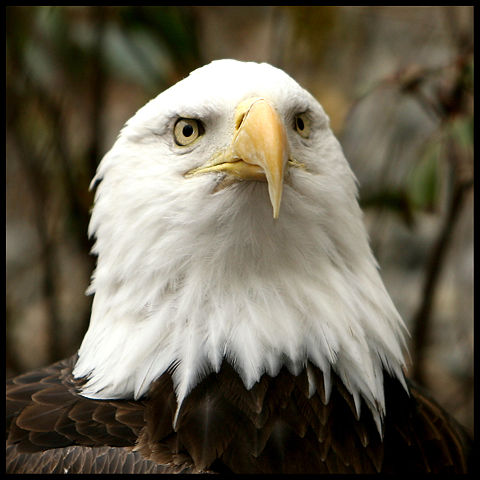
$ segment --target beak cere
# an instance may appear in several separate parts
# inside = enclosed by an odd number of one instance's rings
[[[288,149],[285,128],[279,115],[267,101],[261,98],[257,98],[240,104],[237,108],[237,129],[234,136],[232,147],[234,156],[249,165],[260,167],[262,173],[268,184],[269,197],[273,208],[273,217],[278,219],[283,189],[284,170],[288,157]]]
[[[285,127],[278,113],[265,99],[256,97],[242,102],[237,106],[235,116],[235,129],[231,145],[227,150],[216,155],[206,164],[186,173],[187,177],[199,174],[217,172],[224,173],[234,181],[267,181],[269,195],[273,210],[273,218],[278,219],[282,196],[285,167],[289,157]]]

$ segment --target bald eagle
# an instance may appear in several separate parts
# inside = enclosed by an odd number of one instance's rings
[[[219,59],[199,69],[146,104],[125,125],[113,147],[102,160],[91,186],[97,189],[88,233],[95,238],[96,267],[88,292],[94,295],[89,329],[76,356],[10,380],[7,385],[7,471],[55,473],[182,473],[191,472],[269,473],[462,472],[467,470],[469,441],[461,429],[439,406],[405,378],[405,327],[384,286],[371,251],[358,202],[356,180],[329,125],[329,119],[319,103],[286,73],[268,64]]]

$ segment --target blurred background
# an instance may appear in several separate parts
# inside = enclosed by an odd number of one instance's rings
[[[125,121],[152,97],[203,64],[219,58],[266,61],[285,70],[317,98],[331,118],[331,124],[360,183],[360,198],[372,244],[385,283],[410,331],[409,347],[412,361],[408,374],[429,388],[438,401],[473,432],[473,7],[116,7],[6,7],[6,97],[6,374],[13,375],[75,353],[88,326],[91,298],[84,295],[96,260],[88,253],[92,245],[86,234],[93,194],[87,187],[102,156],[108,151]]]

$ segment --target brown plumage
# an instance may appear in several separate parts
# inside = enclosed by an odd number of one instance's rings
[[[17,377],[7,383],[7,473],[167,473],[216,472],[251,473],[317,473],[434,472],[460,473],[466,471],[468,439],[440,407],[410,384],[410,397],[398,381],[385,374],[386,416],[384,420],[382,440],[369,410],[364,403],[358,419],[353,398],[335,375],[330,399],[325,398],[322,372],[311,364],[296,377],[284,367],[274,379],[265,375],[250,390],[246,389],[238,375],[230,365],[224,362],[220,371],[209,375],[198,384],[184,402],[174,426],[173,422],[177,405],[170,374],[165,374],[154,383],[146,397],[140,401],[105,401],[88,399],[77,394],[78,382],[72,379],[71,373],[76,356],[45,368]],[[317,386],[317,392],[309,396],[309,379]]]

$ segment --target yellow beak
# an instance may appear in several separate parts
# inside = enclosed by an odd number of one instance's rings
[[[245,180],[266,181],[268,185],[269,196],[273,209],[273,217],[278,219],[283,189],[284,170],[288,159],[288,148],[285,127],[280,117],[273,107],[263,98],[254,98],[242,102],[236,107],[235,124],[235,131],[231,146],[226,152],[222,152],[213,162],[189,172],[189,175],[211,172],[223,172],[238,180]]]

